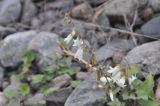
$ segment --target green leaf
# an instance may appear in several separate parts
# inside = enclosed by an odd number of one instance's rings
[[[137,99],[141,100],[139,99],[148,100],[148,96],[146,92],[140,89],[139,88],[136,92],[137,96]]]
[[[140,85],[138,89],[144,91],[148,96],[153,97],[154,95],[153,90],[154,84],[154,80],[152,75],[150,73],[146,78],[144,82]]]
[[[3,90],[5,96],[10,99],[14,97],[16,94],[15,89],[7,88],[5,90],[4,88],[4,92]]]
[[[141,105],[139,106],[160,106],[160,101],[154,100],[140,100],[137,102]]]
[[[44,93],[45,92],[50,88],[48,85],[45,85],[41,87],[39,91],[40,93]]]
[[[35,58],[35,53],[33,51],[29,50],[28,50],[24,53],[23,58],[24,64],[32,62]]]
[[[135,100],[136,99],[136,95],[133,93],[124,92],[122,95],[124,101],[125,100]]]
[[[80,71],[80,67],[64,67],[59,70],[59,74],[68,74],[72,75],[79,71]]]
[[[56,72],[59,68],[57,65],[51,65],[47,66],[45,70],[48,74],[52,74]]]
[[[71,87],[75,88],[79,85],[81,81],[77,80],[71,82]]]
[[[131,66],[130,64],[130,69],[129,71],[130,73],[129,72],[130,76],[131,76],[138,73],[140,70],[138,65],[136,64],[132,64]]]
[[[33,76],[32,75],[32,79],[33,83],[38,83],[42,81],[44,77],[44,75],[38,74]]]
[[[26,83],[22,83],[19,87],[19,89],[18,89],[23,96],[25,96],[29,94],[30,92],[30,88],[28,84]]]
[[[125,106],[125,103],[121,102],[112,101],[107,104],[110,106]]]
[[[43,91],[44,94],[49,94],[59,90],[59,88],[55,87],[50,87],[43,89]]]

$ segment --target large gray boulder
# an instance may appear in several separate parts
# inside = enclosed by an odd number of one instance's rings
[[[138,4],[137,0],[112,0],[110,1],[105,3],[104,9],[104,13],[108,16],[112,17],[116,19],[117,19],[121,18],[123,21],[123,16],[125,15],[131,17],[133,16],[137,6],[139,6],[136,4]]]
[[[53,57],[54,54],[57,53],[59,57],[60,55],[61,57],[61,50],[58,44],[57,43],[58,37],[59,36],[53,33],[45,32],[27,31],[25,32],[20,32],[10,35],[4,39],[1,43],[0,48],[0,62],[3,67],[15,67],[20,63],[22,62],[22,57],[25,52],[27,49],[32,50],[34,51],[36,55],[36,59],[39,67],[42,71],[44,67],[49,64],[52,64],[54,60]]]
[[[20,14],[21,10],[21,5],[20,0],[1,0],[0,3],[0,24],[5,25],[12,22],[15,22],[18,18]]]
[[[145,77],[147,75],[145,74],[152,73],[153,75],[157,75],[160,74],[160,41],[155,41],[153,42],[147,43],[136,47],[128,53],[126,57],[124,58],[126,59],[122,61],[125,62],[127,61],[127,63],[132,64],[138,64],[140,66],[141,70],[141,77]]]
[[[95,73],[91,73],[72,93],[67,100],[64,106],[103,106],[105,101],[105,99],[101,99],[105,96],[106,92],[105,94],[106,91],[102,89],[98,88],[98,82],[96,78],[96,74]]]
[[[27,46],[31,40],[33,38],[38,35],[36,33],[35,31],[27,31],[25,32],[19,32],[14,34],[8,35],[9,36],[5,38],[2,42],[0,46],[0,62],[3,67],[15,67],[19,63],[21,62],[21,58],[25,50],[27,50]]]
[[[150,20],[141,27],[141,29],[142,33],[149,36],[153,38],[160,38],[160,29],[159,31],[160,27],[160,16],[156,16],[158,17],[155,17]]]
[[[37,10],[37,9],[32,1],[33,0],[24,0],[23,3],[22,15],[21,19],[22,17],[21,21],[24,23],[29,23],[36,14]]]
[[[149,0],[149,4],[153,9],[155,12],[159,12],[160,10],[160,0]]]
[[[103,46],[96,51],[96,55],[97,61],[100,61],[108,59],[112,57],[116,50],[121,49],[126,51],[130,50],[135,47],[135,45],[133,41],[131,40],[118,39],[114,39],[107,44]]]

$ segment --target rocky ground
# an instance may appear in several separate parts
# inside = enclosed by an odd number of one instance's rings
[[[104,91],[99,89],[96,87],[97,81],[94,73],[88,73],[85,71],[75,73],[74,77],[66,74],[55,77],[50,83],[60,88],[60,90],[50,94],[45,97],[41,93],[34,93],[30,95],[39,101],[46,100],[45,104],[38,103],[34,104],[24,101],[21,103],[14,101],[9,105],[4,95],[2,90],[9,86],[14,87],[15,84],[10,80],[10,76],[8,77],[9,72],[21,66],[23,52],[27,49],[33,50],[36,55],[36,72],[42,72],[47,64],[54,64],[53,54],[57,53],[62,57],[62,51],[57,43],[57,39],[66,37],[71,31],[72,25],[65,22],[65,14],[68,13],[77,28],[80,37],[84,39],[87,43],[96,53],[98,62],[102,62],[108,65],[113,65],[118,64],[127,60],[128,63],[137,63],[141,68],[141,72],[139,76],[143,78],[145,77],[147,73],[151,73],[158,79],[160,72],[160,22],[160,0],[0,0],[0,38],[1,42],[0,49],[0,86],[1,90],[0,95],[0,106],[72,106],[104,106],[106,102],[100,98],[104,95]],[[74,91],[70,85],[71,81],[77,79],[83,81]]]

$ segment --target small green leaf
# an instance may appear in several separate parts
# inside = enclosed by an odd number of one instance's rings
[[[14,97],[16,94],[15,89],[7,88],[5,90],[4,88],[4,92],[3,90],[5,96],[10,99]]]
[[[146,92],[147,91],[144,91],[140,89],[139,88],[136,92],[137,95],[137,99],[141,100],[140,99],[144,100],[148,100],[148,96]]]
[[[42,81],[44,77],[44,75],[38,74],[33,76],[32,75],[32,79],[33,83],[38,83]]]
[[[136,95],[133,93],[124,92],[122,95],[124,101],[125,100],[135,100],[136,99]]]
[[[139,90],[141,90],[145,92],[148,96],[153,97],[154,95],[153,90],[154,84],[154,80],[152,75],[150,73],[146,78],[144,82],[139,86]]]
[[[141,105],[139,106],[160,106],[160,101],[154,100],[140,100],[137,102]]]
[[[64,67],[59,70],[59,74],[68,74],[73,75],[75,73],[80,71],[80,67]]]
[[[26,83],[22,83],[19,87],[19,89],[20,93],[24,96],[28,95],[30,92],[30,88],[28,84]]]
[[[79,85],[81,81],[77,80],[71,82],[71,87],[75,88]]]
[[[59,68],[57,65],[51,65],[47,66],[45,70],[48,74],[52,74],[56,72]]]
[[[24,53],[23,58],[24,64],[32,62],[35,58],[35,55],[33,51],[29,50],[28,50]]]
[[[110,106],[125,106],[125,103],[121,102],[112,101],[107,104]]]
[[[130,75],[131,76],[138,73],[140,70],[138,65],[137,64],[133,64],[131,65],[130,66],[130,71],[129,69]]]
[[[43,92],[45,94],[49,94],[59,90],[59,88],[55,87],[48,87],[50,88],[46,88]]]

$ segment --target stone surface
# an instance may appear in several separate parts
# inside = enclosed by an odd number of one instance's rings
[[[22,57],[24,51],[27,50],[27,46],[28,44],[31,40],[33,38],[37,35],[35,31],[28,31],[24,32],[19,32],[14,34],[8,35],[9,36],[5,38],[0,46],[0,54],[1,52],[0,59],[1,65],[3,65],[5,67],[14,67],[18,65],[21,61],[21,57]]]
[[[6,37],[8,35],[16,32],[16,29],[10,27],[6,27],[0,26],[0,33],[1,31],[0,35],[0,39],[2,39]]]
[[[98,88],[97,85],[98,87],[97,83],[96,74],[94,73],[90,73],[86,79],[74,90],[67,100],[64,106],[103,106],[104,100],[102,99],[105,95],[105,91],[101,89]]]
[[[79,19],[87,20],[92,19],[93,13],[94,12],[92,8],[89,4],[85,2],[85,3],[79,5],[73,8],[70,13],[71,17]]]
[[[36,14],[37,10],[35,6],[32,1],[33,0],[24,0],[23,3],[22,11],[23,9],[22,14],[22,18],[21,16],[22,20],[21,18],[22,23],[29,23]]]
[[[58,87],[62,88],[60,87],[65,87],[69,85],[70,84],[72,79],[71,78],[68,74],[66,74],[58,76],[51,81],[54,86]]]
[[[157,82],[157,86],[155,92],[155,98],[159,100],[160,100],[160,78],[158,78]]]
[[[35,52],[36,56],[37,63],[40,69],[40,70],[44,70],[45,66],[49,64],[53,64],[54,62],[53,58],[54,53],[57,53],[59,57],[60,55],[61,57],[61,52],[60,48],[57,43],[58,37],[59,36],[53,33],[45,32],[25,31],[27,32],[21,32],[10,35],[4,39],[1,45],[0,46],[0,54],[1,52],[0,59],[1,65],[4,67],[15,67],[20,63],[22,62],[22,57],[24,53],[27,49],[33,50]]]
[[[155,12],[159,12],[160,10],[160,1],[158,0],[149,0],[149,5],[151,5],[151,6]]]
[[[66,88],[60,89],[59,90],[49,94],[49,96],[48,94],[46,98],[47,104],[47,106],[64,106],[64,104],[66,100],[71,93],[72,92],[72,88],[70,87]]]
[[[0,94],[0,106],[5,106],[7,104],[7,100],[3,93],[1,91]]]
[[[125,15],[130,17],[133,16],[135,10],[137,5],[137,0],[113,0],[109,2],[106,2],[104,8],[105,8],[104,13],[108,16],[112,17],[111,19],[115,18],[117,20],[121,20],[122,22],[122,18],[124,21],[123,16]]]
[[[86,72],[77,72],[76,75],[76,79],[79,80],[84,80],[86,77],[87,79],[88,73]]]
[[[153,75],[157,75],[160,74],[160,70],[159,72],[160,68],[160,41],[155,41],[153,42],[148,43],[144,44],[143,44],[134,48],[134,49],[129,52],[125,58],[126,59],[122,61],[125,62],[126,60],[128,64],[138,64],[140,66],[141,70],[141,77],[145,77],[147,75],[145,74],[152,73]]]
[[[1,0],[0,3],[0,24],[6,25],[7,24],[12,23],[10,22],[15,22],[18,18],[20,14],[21,10],[21,5],[20,0]]]
[[[97,61],[100,61],[105,60],[112,57],[114,53],[117,49],[121,49],[127,51],[135,47],[134,42],[131,40],[118,39],[114,39],[107,44],[103,46],[96,51]]]
[[[151,37],[156,38],[160,38],[160,29],[159,31],[160,27],[160,16],[156,16],[158,17],[155,17],[150,20],[141,27],[141,29],[142,33]]]
[[[116,64],[120,64],[121,62],[124,58],[126,54],[127,53],[123,50],[119,49],[120,50],[116,50],[113,55],[112,58],[113,63],[116,65]]]
[[[96,6],[101,4],[105,2],[106,1],[108,0],[83,0],[89,2],[90,4]]]
[[[57,0],[53,2],[47,4],[47,8],[49,9],[53,9],[56,10],[54,11],[59,10],[59,12],[64,12],[64,13],[69,11],[74,5],[74,1],[72,0]]]
[[[3,71],[5,71],[1,66],[0,68],[0,88],[3,88],[4,74],[5,72]]]
[[[57,56],[61,57],[61,50],[57,42],[58,38],[58,35],[54,34],[55,33],[45,32],[39,32],[38,35],[33,38],[32,39],[29,44],[28,47],[29,49],[34,51],[36,53],[37,57],[37,64],[41,70],[44,70],[48,64],[49,65],[50,65],[54,63],[53,55],[56,54],[57,54]]]
[[[43,99],[45,99],[44,95],[45,94],[37,93],[35,95],[28,97],[29,98],[25,101],[24,102],[24,106],[46,106],[46,101]]]

